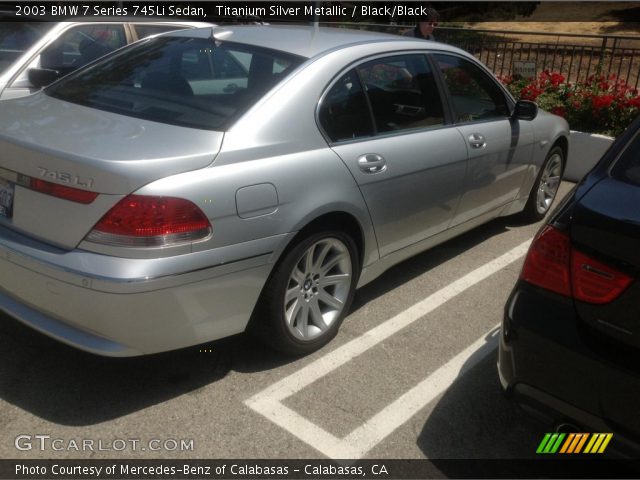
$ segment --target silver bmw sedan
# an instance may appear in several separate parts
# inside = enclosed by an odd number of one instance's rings
[[[558,189],[567,156],[569,128],[564,120],[538,109],[534,102],[515,102],[487,68],[466,52],[443,44],[377,33],[295,26],[237,26],[175,32],[145,40],[115,52],[31,96],[4,102],[0,111],[0,309],[41,332],[80,349],[106,356],[142,355],[190,346],[249,330],[280,351],[298,355],[315,351],[335,336],[358,287],[368,283],[392,265],[496,217],[515,214],[537,221],[547,213]]]

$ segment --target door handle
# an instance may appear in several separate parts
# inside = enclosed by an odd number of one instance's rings
[[[470,144],[472,148],[477,149],[484,148],[487,144],[484,136],[478,133],[472,133],[468,138],[469,144]]]
[[[386,170],[386,163],[385,159],[381,156],[377,154],[365,154],[358,158],[358,165],[361,171],[369,174],[380,173]]]

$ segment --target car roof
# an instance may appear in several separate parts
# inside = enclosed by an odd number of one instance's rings
[[[171,32],[164,35],[173,36],[183,36],[203,38],[211,37],[212,33],[215,39],[271,48],[277,50],[309,58],[315,57],[334,50],[354,45],[369,43],[382,43],[397,42],[399,48],[415,48],[467,53],[455,47],[440,43],[396,35],[370,31],[354,30],[332,27],[322,27],[287,25],[242,25],[240,26],[220,26],[213,29],[209,28],[178,32]]]

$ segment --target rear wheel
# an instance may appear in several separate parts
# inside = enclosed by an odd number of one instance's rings
[[[554,146],[547,156],[536,181],[533,186],[526,205],[521,215],[526,219],[533,222],[541,220],[549,211],[558,191],[561,182],[564,165],[564,155],[562,149],[558,146]]]
[[[260,318],[255,320],[263,324],[259,330],[264,340],[274,348],[285,353],[296,355],[307,354],[319,349],[335,336],[352,302],[359,269],[357,249],[352,238],[344,233],[336,231],[328,231],[313,234],[305,238],[287,252],[272,274],[263,293]]]

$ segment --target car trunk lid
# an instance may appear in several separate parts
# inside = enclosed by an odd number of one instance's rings
[[[13,184],[13,197],[12,211],[0,216],[0,224],[61,247],[71,248],[77,245],[105,213],[121,198],[158,179],[205,167],[212,163],[222,143],[223,133],[158,123],[93,109],[58,100],[41,93],[26,98],[3,102],[0,117],[0,177],[5,177],[5,185]],[[98,193],[97,199],[88,204],[78,203],[42,193],[25,187],[24,177],[46,181],[61,186]]]

